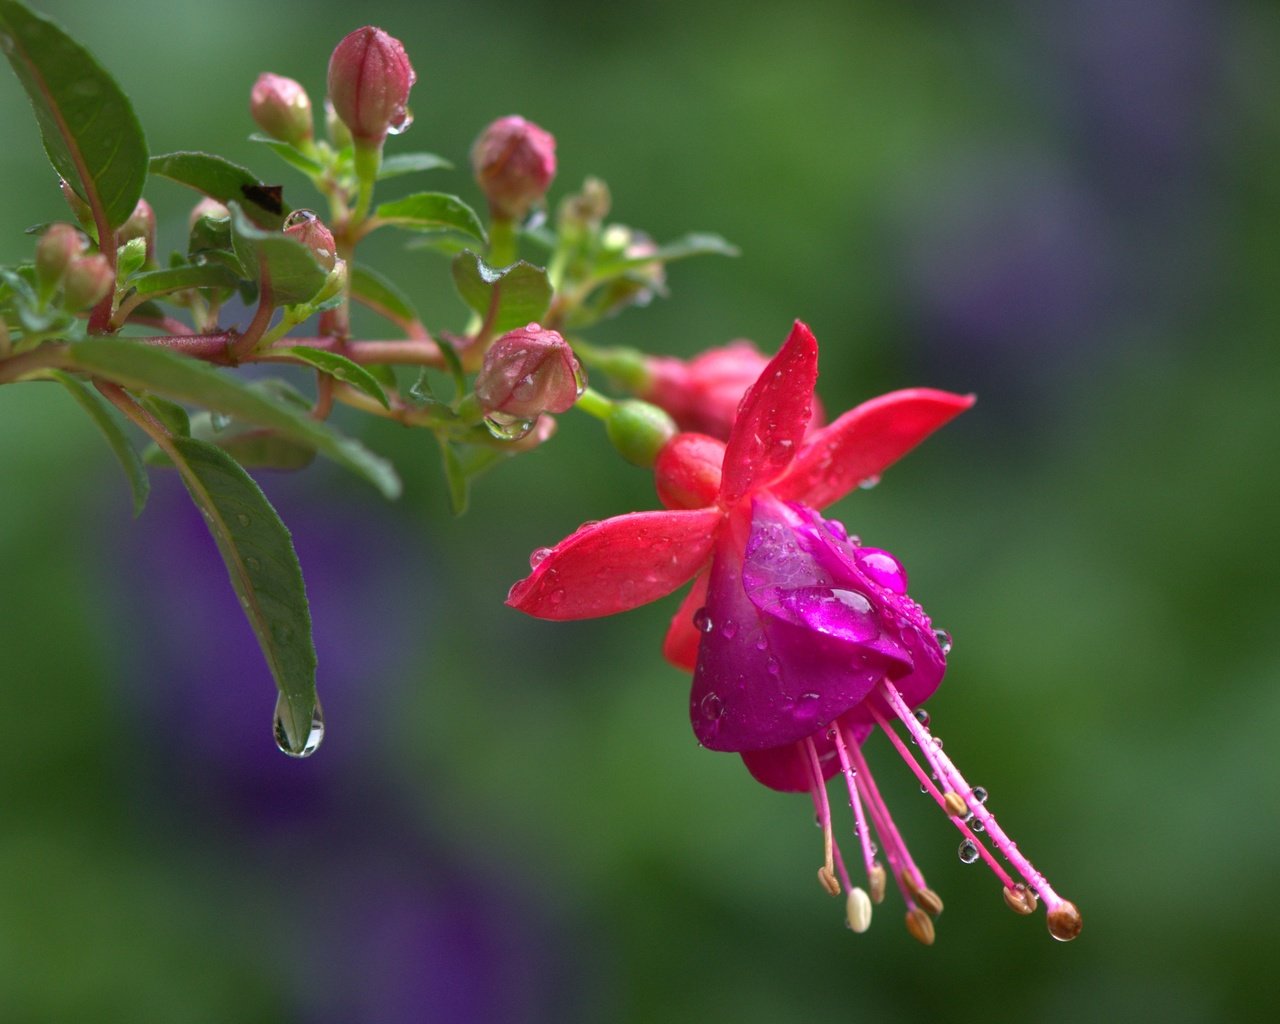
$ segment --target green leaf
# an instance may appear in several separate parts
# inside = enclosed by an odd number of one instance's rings
[[[439,155],[424,152],[400,154],[384,158],[378,172],[377,179],[383,180],[410,173],[438,169],[452,169],[452,163]]]
[[[180,151],[153,157],[150,161],[150,172],[188,186],[228,206],[233,202],[241,204],[252,221],[264,228],[280,228],[289,209],[279,198],[274,186],[266,185],[245,168],[221,157],[203,152]]]
[[[128,284],[142,295],[158,295],[184,289],[205,287],[234,288],[239,284],[239,279],[220,262],[188,265],[138,274],[129,279]]]
[[[303,752],[318,708],[315,686],[316,664],[309,609],[301,570],[289,532],[254,480],[227,454],[212,444],[190,438],[173,438],[172,443],[184,483],[204,517],[219,550],[247,618],[256,635],[284,705],[280,719],[286,745],[295,753]]]
[[[550,307],[553,291],[545,270],[523,261],[502,269],[491,268],[475,253],[468,250],[458,255],[451,265],[456,288],[466,304],[483,318],[489,334],[496,335],[541,319]]]
[[[31,100],[49,159],[59,174],[114,229],[128,220],[141,196],[147,173],[147,142],[129,99],[95,59],[53,22],[14,0],[0,0],[0,45]]]
[[[482,242],[487,240],[482,224],[474,211],[458,197],[442,193],[424,193],[414,194],[392,202],[382,204],[376,208],[374,216],[380,222],[399,226],[416,231],[435,231],[443,229],[460,231]]]
[[[412,250],[428,250],[442,253],[447,256],[453,256],[468,249],[474,244],[474,240],[463,233],[450,231],[433,231],[412,239],[406,244],[406,248]]]
[[[230,204],[233,248],[240,263],[256,280],[260,280],[262,269],[269,275],[272,301],[276,305],[291,305],[305,302],[315,296],[323,286],[328,275],[309,248],[293,238],[276,231],[264,231],[253,225],[236,202]]]
[[[130,442],[116,418],[109,403],[84,382],[69,374],[54,370],[50,374],[68,390],[77,403],[86,411],[101,431],[121,464],[129,483],[133,498],[134,516],[140,515],[146,504],[149,495],[150,485],[146,469],[139,454]]]
[[[390,409],[389,400],[375,377],[361,365],[344,356],[336,353],[305,346],[297,346],[287,350],[291,355],[348,384],[375,399],[385,408]]]
[[[451,510],[454,516],[461,516],[466,512],[469,502],[469,480],[453,444],[444,438],[436,437],[439,443],[447,486]]]
[[[662,245],[648,255],[626,258],[620,257],[603,261],[594,268],[594,276],[598,278],[608,277],[657,262],[669,262],[698,255],[713,254],[734,257],[739,256],[739,250],[718,235],[707,233],[691,233],[673,242]]]
[[[191,436],[191,424],[189,415],[183,406],[155,395],[146,395],[139,398],[142,405],[158,419],[163,423],[170,433],[182,436]]]
[[[319,175],[324,171],[324,167],[317,161],[308,156],[290,144],[283,142],[263,133],[254,133],[248,137],[251,141],[258,142],[266,145],[274,151],[291,166],[309,176]]]
[[[131,389],[152,391],[171,399],[203,407],[277,430],[284,436],[313,446],[317,451],[368,480],[388,498],[398,497],[402,485],[392,466],[359,443],[307,415],[305,411],[276,399],[216,368],[158,346],[121,339],[100,339],[72,343],[68,350],[73,366]]]
[[[419,316],[411,302],[395,284],[375,271],[358,263],[350,272],[350,287],[352,296],[376,312],[398,323],[410,323],[419,321]]]

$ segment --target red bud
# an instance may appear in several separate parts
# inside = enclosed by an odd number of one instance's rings
[[[287,77],[265,72],[259,76],[251,91],[250,112],[253,119],[264,132],[274,138],[294,146],[309,141],[313,135],[312,105],[308,95],[300,83]]]
[[[470,151],[473,172],[495,215],[510,219],[523,219],[532,205],[544,197],[556,172],[555,141],[553,136],[537,125],[518,116],[509,116],[493,121],[478,138]]]
[[[536,323],[513,331],[498,339],[487,352],[475,388],[477,398],[487,414],[499,413],[520,419],[531,420],[542,412],[563,412],[574,405],[583,388],[581,371],[569,345],[557,331],[543,329]]]
[[[366,26],[351,33],[340,42],[333,52],[328,69],[328,91],[335,113],[347,127],[357,143],[380,145],[389,131],[397,133],[407,127],[410,119],[406,106],[410,89],[417,78],[402,44],[380,28]]]

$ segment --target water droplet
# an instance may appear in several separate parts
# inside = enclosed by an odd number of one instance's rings
[[[856,558],[858,567],[875,583],[894,593],[905,594],[907,589],[907,574],[898,559],[889,552],[881,549],[867,547],[859,549]]]
[[[587,386],[587,378],[584,370],[580,364],[575,364],[574,369],[574,376],[576,388],[576,395],[579,399],[584,393]]]
[[[980,856],[979,851],[975,843],[966,837],[959,845],[958,850],[958,857],[963,864],[973,864]]]
[[[953,645],[952,637],[945,629],[935,628],[933,634],[939,645],[944,656],[949,654]]]
[[[762,636],[756,641],[755,646],[757,650],[762,652],[766,650],[768,646],[767,640]]]
[[[871,475],[861,480],[858,485],[860,489],[869,490],[877,486],[880,482],[880,475]]]
[[[708,693],[700,703],[700,708],[703,716],[710,720],[717,720],[724,714],[724,705],[722,700],[716,693]]]
[[[985,831],[985,826],[981,820],[975,817],[969,823],[971,830],[976,833],[981,833]]]
[[[325,727],[321,705],[317,699],[314,705],[309,729],[306,736],[299,741],[291,741],[289,731],[285,724],[289,714],[289,702],[283,693],[278,696],[273,717],[273,735],[278,749],[289,757],[302,758],[311,756],[319,747],[324,737]]]
[[[220,432],[227,428],[231,423],[232,419],[229,415],[215,411],[210,413],[210,425],[215,432]]]
[[[766,664],[766,667],[769,674],[775,676],[779,675],[780,671],[780,665],[776,658],[772,657],[769,657]]]
[[[705,607],[701,607],[695,611],[693,618],[693,624],[696,630],[705,634],[709,633],[714,629],[714,624],[709,613]]]
[[[551,592],[548,599],[551,604],[556,605],[562,603],[565,596],[565,592],[563,588],[559,588]]]
[[[529,559],[530,569],[535,568],[544,561],[546,557],[552,553],[552,549],[547,547],[541,547],[536,549],[530,554]]]
[[[919,724],[927,728],[931,719],[928,711],[922,707],[914,710],[913,715]]]
[[[491,435],[499,440],[514,441],[525,437],[532,429],[535,423],[535,419],[526,419],[495,411],[485,417],[484,422]]]
[[[393,135],[398,135],[402,134],[410,128],[413,122],[414,118],[410,109],[406,107],[398,111],[394,114],[391,122],[388,126],[388,134]]]
[[[736,636],[738,627],[736,623],[732,620],[726,620],[721,628],[721,635],[726,639],[732,640]]]
[[[847,530],[841,522],[834,520],[824,520],[824,525],[827,531],[839,541],[848,541],[848,536]]]
[[[983,787],[977,786],[972,788],[971,793],[972,799],[979,804],[985,804],[988,798],[988,791]]]
[[[251,517],[245,513],[237,513],[235,517],[239,524],[246,527],[251,524]]]

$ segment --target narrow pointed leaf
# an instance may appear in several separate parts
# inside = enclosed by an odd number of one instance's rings
[[[132,493],[135,518],[141,514],[149,496],[150,484],[146,469],[138,452],[132,445],[108,403],[84,382],[69,374],[59,371],[52,371],[52,376],[67,389],[75,400],[88,414],[101,431],[123,468]]]
[[[416,172],[439,169],[452,169],[452,163],[439,155],[426,152],[414,152],[416,153],[399,154],[384,158],[378,172],[378,181]]]
[[[300,242],[277,231],[263,230],[255,226],[244,213],[239,203],[228,203],[231,212],[232,244],[239,263],[258,281],[263,273],[269,275],[272,301],[277,305],[291,305],[305,302],[314,297],[324,284],[328,275],[309,248]]]
[[[696,573],[709,558],[722,514],[716,507],[696,510],[670,510],[632,513],[584,526],[562,541],[535,565],[529,576],[512,586],[506,604],[536,617],[558,621],[603,616],[637,607],[670,593]]]
[[[103,220],[113,229],[126,222],[141,195],[147,172],[147,144],[129,99],[97,60],[53,22],[13,0],[0,0],[0,45],[31,100],[49,159],[57,171]]]
[[[352,297],[376,312],[401,325],[420,321],[419,316],[412,303],[396,285],[379,273],[363,265],[356,265],[351,269],[350,286]]]
[[[324,171],[324,167],[317,161],[308,156],[290,144],[283,142],[263,133],[254,133],[249,136],[251,141],[262,143],[268,146],[290,165],[308,175],[319,175]]]
[[[297,346],[287,350],[291,355],[340,380],[359,390],[377,401],[385,408],[390,408],[390,403],[383,389],[375,377],[361,365],[340,354],[304,346]]]
[[[187,288],[214,287],[231,289],[237,287],[241,281],[229,269],[218,263],[188,265],[136,274],[128,280],[128,285],[142,295],[160,295]]]
[[[601,261],[594,270],[596,277],[607,277],[657,262],[669,262],[700,255],[712,254],[735,257],[741,254],[739,250],[719,235],[707,233],[690,233],[675,241],[661,245],[656,250],[639,257],[621,257]]]
[[[925,388],[894,391],[862,403],[808,438],[784,477],[770,486],[772,493],[785,500],[799,500],[819,509],[844,496],[865,480],[877,476],[940,427],[974,404],[974,397]]]
[[[462,516],[469,506],[469,479],[464,469],[453,444],[446,439],[438,437],[442,458],[442,464],[446,480],[451,510],[454,516]]]
[[[472,208],[459,198],[450,194],[425,192],[411,195],[395,201],[382,204],[376,208],[374,217],[382,223],[396,225],[410,230],[435,231],[444,229],[460,231],[482,242],[487,240],[482,224]]]
[[[284,724],[292,749],[301,749],[310,731],[316,700],[316,662],[309,609],[301,570],[289,532],[254,480],[227,454],[212,444],[190,438],[173,438],[172,444],[184,484],[203,514],[228,571],[231,582],[288,709]]]
[[[485,326],[489,335],[498,335],[541,319],[550,307],[553,291],[545,270],[522,260],[501,270],[490,267],[475,253],[468,250],[458,255],[452,263],[452,272],[457,291],[467,305],[484,319]]]
[[[812,402],[817,373],[817,344],[807,326],[797,321],[784,344],[743,398],[726,447],[723,467],[721,503],[731,505],[754,487],[766,484],[780,475],[794,457],[803,438],[812,413]]]
[[[247,215],[258,225],[265,228],[280,228],[289,209],[281,200],[276,186],[267,185],[245,168],[216,155],[195,151],[180,151],[153,157],[150,162],[150,173],[174,180],[227,205],[234,202],[242,205]]]
[[[356,441],[309,416],[305,410],[281,399],[275,398],[221,370],[157,346],[121,339],[95,339],[71,344],[68,350],[73,366],[133,390],[152,391],[170,399],[203,407],[278,431],[282,435],[304,444],[368,480],[388,498],[398,497],[402,485],[391,464]]]

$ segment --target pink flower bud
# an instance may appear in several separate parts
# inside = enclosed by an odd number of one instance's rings
[[[204,197],[193,207],[189,216],[189,230],[194,227],[203,218],[218,220],[228,219],[231,213],[224,204],[210,197]]]
[[[258,78],[251,91],[250,112],[253,119],[264,132],[277,140],[296,146],[310,140],[313,135],[312,107],[310,99],[302,85],[295,80],[264,71]]]
[[[725,444],[721,441],[698,433],[679,433],[670,439],[658,454],[654,467],[656,489],[663,506],[673,509],[691,509],[712,506],[720,491]]]
[[[308,210],[295,210],[285,219],[283,230],[285,235],[299,241],[309,249],[326,272],[332,271],[336,264],[336,245],[333,235],[316,214]]]
[[[508,116],[497,120],[488,126],[476,140],[471,151],[471,161],[475,177],[486,197],[495,216],[511,219],[522,219],[533,205],[544,197],[556,172],[555,138],[537,125],[518,116]]]
[[[584,385],[584,377],[570,347],[559,333],[531,322],[527,327],[512,331],[499,338],[486,353],[482,369],[476,380],[475,393],[486,414],[496,413],[522,420],[532,419],[542,412],[564,412],[576,402]]]
[[[122,245],[136,238],[143,238],[146,242],[147,259],[154,259],[155,247],[156,219],[153,209],[145,199],[139,199],[130,217],[116,230],[116,245]]]
[[[63,283],[63,306],[69,310],[81,310],[95,305],[110,293],[115,281],[114,271],[103,254],[95,253],[74,260],[68,268]]]
[[[379,28],[366,26],[351,33],[340,42],[333,52],[328,69],[328,92],[336,114],[347,127],[357,143],[380,146],[388,132],[398,133],[407,127],[410,119],[406,106],[410,89],[417,78],[401,42]]]
[[[34,264],[37,279],[51,291],[61,282],[71,262],[85,250],[85,243],[81,232],[69,223],[54,223],[41,237],[36,247]]]
[[[705,434],[725,440],[736,417],[739,404],[747,390],[755,381],[769,360],[748,341],[739,340],[722,347],[709,349],[688,362],[670,357],[654,357],[647,360],[649,384],[640,397],[665,409],[676,421],[682,430]],[[823,413],[815,398],[810,430],[822,425]]]

